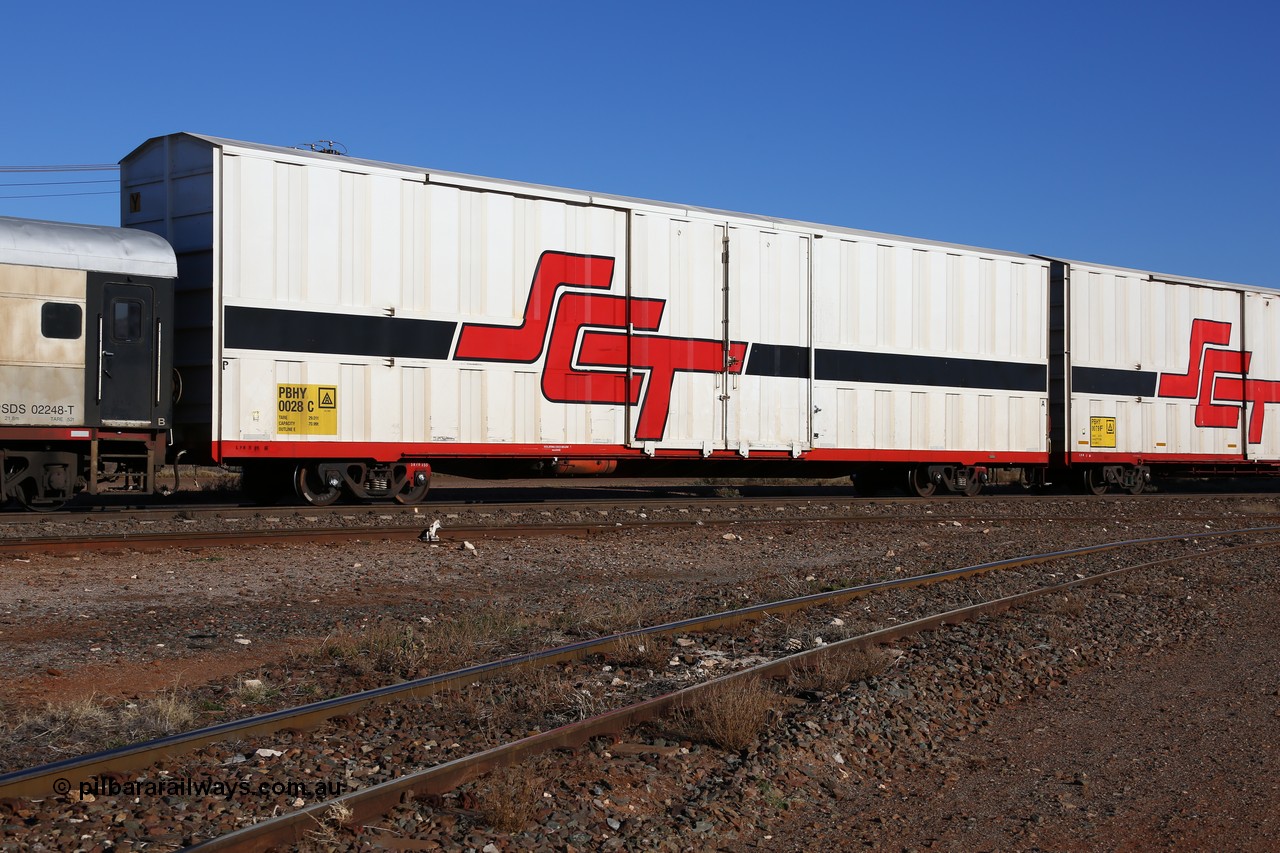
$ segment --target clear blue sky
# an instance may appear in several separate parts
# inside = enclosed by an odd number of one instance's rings
[[[333,138],[363,158],[722,208],[1280,288],[1280,6],[1272,2],[844,2],[419,2],[73,2],[9,4],[3,26],[4,90],[0,166],[114,163],[150,136],[189,131],[286,146]],[[42,199],[0,198],[0,214],[105,224],[119,221],[115,194]],[[0,196],[113,190],[112,183],[57,188],[0,186]],[[0,173],[0,184],[113,177]]]

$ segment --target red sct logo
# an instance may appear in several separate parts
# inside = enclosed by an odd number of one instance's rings
[[[740,373],[748,344],[700,338],[682,338],[655,334],[660,326],[666,300],[649,298],[631,298],[605,293],[611,286],[615,263],[613,258],[548,251],[539,258],[520,326],[463,323],[453,359],[531,364],[546,356],[540,381],[543,395],[552,402],[640,405],[635,438],[640,441],[659,441],[665,433],[675,373]]]

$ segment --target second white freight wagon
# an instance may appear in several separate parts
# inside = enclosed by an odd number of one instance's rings
[[[1054,393],[1053,465],[1073,470],[1087,489],[1099,493],[1111,487],[1140,492],[1155,468],[1190,473],[1268,473],[1280,458],[1280,419],[1272,403],[1280,402],[1280,292],[1258,288],[1089,263],[1055,260],[1052,265],[1051,302],[1055,328],[1067,328],[1066,347],[1052,346],[1054,384],[1066,393]]]
[[[149,140],[122,161],[122,224],[158,233],[173,244],[179,262],[177,364],[184,388],[175,413],[178,443],[193,455],[244,467],[247,481],[267,489],[287,480],[309,501],[326,504],[345,490],[362,497],[422,498],[432,464],[505,460],[567,466],[670,462],[697,463],[807,463],[861,474],[864,485],[893,474],[921,494],[943,485],[974,492],[991,468],[1048,465],[1049,260],[1006,252],[367,161],[340,156],[182,133]]]

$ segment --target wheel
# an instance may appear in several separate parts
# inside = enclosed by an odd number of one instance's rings
[[[984,486],[983,482],[975,476],[968,480],[963,490],[963,494],[969,497],[974,497],[980,495],[983,490]]]
[[[36,484],[33,480],[28,479],[20,485],[16,491],[16,496],[19,504],[28,511],[41,512],[52,512],[63,508],[69,501],[71,497],[38,497]]]
[[[1145,479],[1139,471],[1133,471],[1133,483],[1127,488],[1127,492],[1132,495],[1139,495],[1145,490],[1146,484]]]
[[[42,512],[52,512],[62,509],[68,502],[68,498],[37,498],[27,486],[18,490],[18,501],[27,511]]]
[[[907,486],[908,494],[913,494],[922,497],[930,497],[937,491],[937,484],[928,476],[928,470],[926,466],[910,467],[907,472]]]
[[[1095,495],[1103,495],[1108,491],[1109,486],[1104,477],[1102,468],[1091,467],[1086,469],[1082,472],[1081,479],[1084,490],[1088,493]]]
[[[297,466],[294,475],[294,484],[297,495],[307,503],[314,506],[327,506],[335,502],[341,496],[341,487],[331,485],[319,476],[314,465],[310,463],[304,463]]]
[[[414,484],[411,475],[399,492],[394,495],[394,500],[398,503],[404,505],[412,505],[420,503],[426,496],[430,487],[430,482],[429,478],[419,485]]]
[[[58,472],[60,476],[55,477],[50,465],[45,467],[43,477],[46,487],[57,493],[43,497],[39,494],[40,488],[36,478],[41,477],[40,468],[29,466],[23,462],[16,463],[10,462],[7,466],[5,478],[9,483],[9,496],[15,499],[20,506],[29,511],[40,512],[51,512],[63,508],[75,495],[66,493],[65,484],[67,478],[65,466]],[[0,503],[4,502],[0,495]]]

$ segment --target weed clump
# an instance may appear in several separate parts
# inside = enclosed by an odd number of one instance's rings
[[[828,693],[840,691],[849,685],[870,679],[883,673],[890,663],[890,655],[880,647],[868,648],[855,647],[846,649],[834,649],[803,662],[794,668],[789,679],[794,689]]]
[[[499,769],[482,778],[475,786],[475,795],[482,818],[492,828],[501,832],[514,833],[523,830],[535,820],[542,805],[542,781],[529,768],[518,765]]]
[[[688,704],[676,710],[672,720],[679,730],[691,738],[734,752],[740,752],[755,744],[774,719],[780,700],[779,695],[758,678],[728,680],[712,687],[698,696],[696,705]]]

